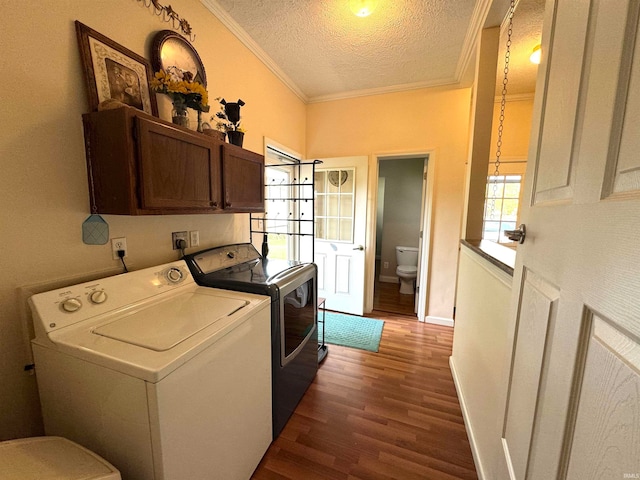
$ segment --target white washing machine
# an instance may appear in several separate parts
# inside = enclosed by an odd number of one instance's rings
[[[243,480],[249,478],[269,446],[272,436],[269,297],[265,296],[200,287],[195,284],[185,263],[181,261],[35,295],[30,298],[36,336],[32,343],[46,434],[66,437],[97,453],[119,469],[124,480]]]

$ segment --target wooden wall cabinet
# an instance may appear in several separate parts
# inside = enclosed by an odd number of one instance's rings
[[[83,115],[91,207],[101,214],[143,215],[156,214],[235,213],[264,212],[264,156],[164,121],[133,108],[124,107]]]

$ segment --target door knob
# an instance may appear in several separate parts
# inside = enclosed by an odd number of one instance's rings
[[[357,246],[352,249],[355,250],[363,251],[364,250],[364,246],[360,245]]]
[[[505,230],[504,233],[506,237],[513,241],[516,241],[521,244],[524,243],[526,235],[526,228],[525,224],[521,224],[518,229],[514,230]]]

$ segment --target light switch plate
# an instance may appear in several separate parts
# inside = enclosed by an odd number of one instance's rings
[[[195,247],[199,246],[200,242],[199,241],[199,232],[200,231],[196,230],[195,231],[191,231],[189,232],[190,240],[190,245],[191,247]]]

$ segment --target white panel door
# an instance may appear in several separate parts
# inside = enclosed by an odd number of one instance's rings
[[[640,40],[639,36],[640,0],[547,0],[543,33],[543,61],[539,71],[522,219],[527,228],[527,239],[519,248],[513,286],[511,336],[513,343],[510,372],[505,384],[505,413],[503,421],[504,479],[609,479],[640,478]]]
[[[316,169],[314,185],[315,193],[315,262],[318,267],[318,296],[326,298],[326,309],[359,315],[363,315],[364,306],[364,284],[367,186],[368,156],[321,159],[323,163]]]

